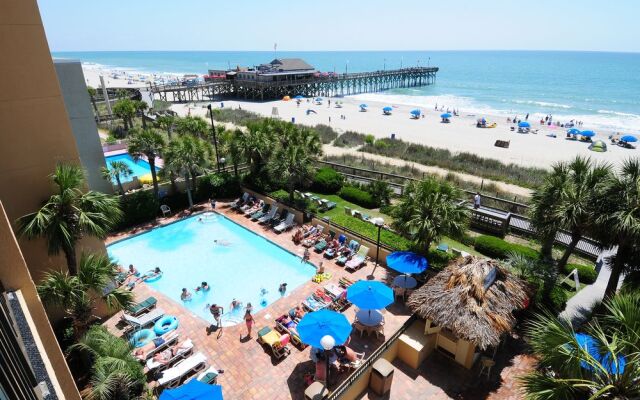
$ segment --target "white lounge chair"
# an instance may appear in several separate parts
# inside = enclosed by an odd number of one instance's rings
[[[183,359],[187,357],[192,354],[194,346],[191,340],[189,338],[179,346],[175,351],[170,359],[165,362],[161,362],[157,361],[152,358],[148,359],[146,363],[146,367],[150,370],[156,370],[156,372],[160,372],[169,368],[178,361]]]
[[[163,205],[160,206],[160,209],[163,215],[163,217],[166,217],[171,215],[171,210],[169,206],[163,204]]]
[[[352,259],[347,261],[345,265],[345,270],[353,272],[357,270],[364,265],[368,257],[369,248],[365,246],[360,246],[357,254],[352,257]]]
[[[134,330],[142,329],[153,324],[165,314],[164,310],[160,308],[156,308],[145,314],[143,314],[137,317],[132,316],[125,313],[122,314],[122,319]]]
[[[282,222],[273,229],[278,233],[281,233],[291,228],[294,224],[294,220],[295,216],[293,213],[289,213],[286,218],[284,222]]]
[[[258,222],[261,224],[267,223],[272,220],[275,216],[278,210],[278,206],[273,205],[272,206],[268,213],[264,216],[258,219]]]
[[[174,366],[162,372],[162,376],[158,380],[158,384],[161,386],[171,388],[179,386],[182,380],[197,372],[204,370],[207,367],[205,354],[197,353],[179,362]]]

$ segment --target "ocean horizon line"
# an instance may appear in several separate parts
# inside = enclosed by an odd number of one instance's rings
[[[611,54],[640,54],[640,50],[635,51],[631,50],[586,50],[570,49],[566,50],[562,49],[436,49],[404,49],[400,50],[382,49],[369,50],[365,49],[353,50],[346,50],[277,50],[276,53],[315,53],[319,52],[326,53],[356,53],[379,52],[392,53],[415,52],[474,52],[483,53],[487,52],[532,53],[588,53]],[[134,49],[130,50],[51,50],[51,54],[58,53],[143,53],[166,52],[177,53],[182,52],[186,53],[197,52],[235,52],[258,53],[274,53],[273,50],[191,50],[184,49],[178,50],[137,50]]]

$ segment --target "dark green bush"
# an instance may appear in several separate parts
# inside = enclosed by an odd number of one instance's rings
[[[569,274],[573,269],[577,269],[580,282],[584,284],[590,284],[594,282],[597,278],[597,273],[593,266],[588,265],[574,264],[567,264],[564,268],[564,273]]]
[[[330,167],[324,167],[318,169],[313,179],[313,187],[315,191],[326,194],[334,194],[338,192],[342,188],[344,181],[343,176]]]
[[[430,249],[427,256],[427,259],[429,263],[429,269],[433,271],[438,272],[444,269],[449,263],[451,261],[457,257],[453,253],[441,251],[436,249]]]
[[[568,300],[568,296],[566,291],[562,287],[558,286],[554,286],[550,291],[548,299],[545,299],[544,303],[555,312],[561,312],[565,307]]]
[[[289,197],[289,193],[282,189],[280,189],[273,192],[269,193],[269,196],[281,203],[288,203]]]
[[[160,204],[159,203],[151,190],[140,190],[127,195],[128,196],[121,197],[121,206],[123,213],[123,218],[119,227],[123,229],[154,220],[158,213]]]
[[[338,133],[331,127],[327,125],[322,124],[318,124],[313,128],[317,133],[323,144],[328,144],[335,140],[338,136]]]
[[[384,205],[379,208],[380,213],[388,215],[392,215],[395,206],[394,206],[390,204],[388,205]]]
[[[370,193],[356,187],[352,186],[345,186],[339,191],[338,195],[343,199],[350,202],[358,205],[362,207],[371,209],[376,207],[374,200]]]
[[[351,131],[347,131],[341,135],[334,141],[334,145],[338,147],[356,147],[365,144],[366,135],[359,133]]]
[[[225,199],[238,197],[241,192],[239,178],[232,174],[224,172],[222,173],[214,173],[201,177],[198,182],[196,201],[202,201],[212,197]]]
[[[475,249],[479,252],[489,257],[496,258],[505,259],[508,257],[508,253],[518,253],[528,258],[535,259],[539,258],[539,253],[535,250],[525,246],[507,242],[497,237],[485,235],[475,237]]]

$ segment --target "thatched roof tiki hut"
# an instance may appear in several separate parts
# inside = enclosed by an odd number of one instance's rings
[[[468,256],[454,261],[411,295],[408,300],[408,305],[417,315],[426,320],[425,333],[429,338],[429,349],[439,348],[445,354],[449,355],[466,368],[471,368],[477,357],[476,349],[485,350],[489,347],[495,347],[500,343],[502,335],[510,331],[516,323],[513,311],[524,308],[527,303],[528,296],[525,284],[494,261]]]

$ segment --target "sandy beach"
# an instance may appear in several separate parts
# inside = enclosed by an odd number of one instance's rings
[[[610,144],[608,137],[612,132],[598,131],[595,139],[603,139],[608,146],[608,151],[604,153],[591,152],[588,148],[589,144],[584,142],[565,140],[565,128],[552,128],[540,126],[539,122],[531,121],[532,129],[539,129],[538,133],[521,134],[510,130],[513,124],[507,123],[505,118],[468,114],[460,109],[460,116],[452,118],[450,124],[441,123],[440,111],[422,108],[424,118],[410,119],[410,112],[415,106],[391,104],[393,111],[391,115],[383,115],[382,108],[390,104],[368,102],[368,112],[361,112],[359,108],[360,101],[349,97],[341,99],[331,98],[331,108],[325,98],[322,105],[304,101],[298,106],[295,101],[274,101],[266,102],[226,101],[213,103],[215,107],[239,108],[252,111],[265,116],[274,116],[274,111],[281,119],[307,125],[326,124],[341,132],[349,130],[372,135],[378,138],[390,137],[393,133],[397,139],[449,150],[453,152],[468,152],[484,157],[498,159],[505,163],[549,168],[554,162],[567,160],[578,154],[591,157],[597,160],[616,164],[629,157],[637,154],[637,150],[624,149]],[[177,104],[171,107],[180,114],[205,115],[203,104]],[[496,128],[476,128],[476,120],[484,116],[488,121],[498,123]],[[503,140],[511,142],[508,149],[493,146],[496,140]],[[343,101],[342,108],[335,108],[335,100]],[[553,133],[557,134],[556,139],[546,135]],[[316,112],[307,114],[308,109]]]

